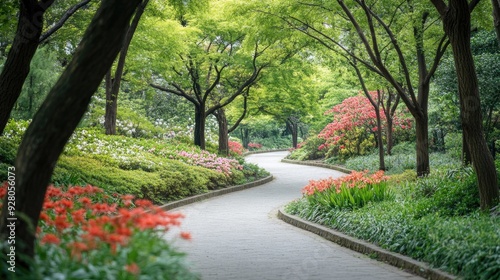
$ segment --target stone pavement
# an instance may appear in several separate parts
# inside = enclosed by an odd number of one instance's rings
[[[269,171],[276,178],[272,182],[255,188],[228,194],[174,209],[186,215],[182,225],[182,230],[191,232],[192,240],[188,242],[180,240],[175,240],[175,246],[188,254],[187,260],[191,263],[193,271],[201,273],[202,279],[378,279],[423,279],[353,251],[349,250],[306,231],[301,230],[285,223],[276,217],[278,209],[292,200],[301,197],[300,189],[310,180],[343,175],[339,172],[321,168],[281,163],[280,161],[288,152],[276,152],[247,156],[247,161],[255,163]]]

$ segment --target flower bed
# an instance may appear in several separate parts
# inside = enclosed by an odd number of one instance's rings
[[[196,279],[196,275],[192,274],[184,264],[183,255],[172,248],[162,235],[172,227],[179,227],[183,214],[163,211],[148,200],[135,198],[131,195],[107,195],[99,188],[88,185],[84,187],[74,186],[63,188],[50,186],[47,191],[37,230],[36,256],[34,270],[29,272],[30,278],[47,279],[137,279],[143,276],[153,279],[170,279],[175,278]],[[0,199],[5,197],[7,184],[3,184],[0,190]],[[182,231],[179,238],[190,239],[192,235]]]

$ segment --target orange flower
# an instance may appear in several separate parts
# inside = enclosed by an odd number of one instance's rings
[[[153,204],[150,200],[144,199],[138,199],[135,201],[135,205],[138,207],[147,207],[145,208],[153,206]]]
[[[73,211],[71,214],[73,221],[76,224],[80,224],[85,222],[85,218],[86,210],[84,209],[80,209]]]
[[[60,240],[56,235],[49,233],[42,238],[41,243],[44,244],[56,244],[56,245],[60,243]]]
[[[91,202],[92,202],[90,198],[86,197],[81,197],[79,200],[79,202],[85,205],[91,204]]]
[[[55,225],[58,231],[60,231],[60,232],[69,227],[70,227],[70,225],[67,220],[67,217],[64,215],[59,215],[61,216],[57,216],[54,222]]]
[[[191,240],[192,238],[191,234],[188,232],[181,232],[180,235],[180,237],[186,240]]]
[[[126,265],[125,270],[130,273],[134,275],[138,275],[140,271],[140,270],[139,266],[135,263],[130,263],[132,264]]]

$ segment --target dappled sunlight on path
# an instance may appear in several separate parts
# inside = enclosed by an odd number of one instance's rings
[[[333,170],[307,166],[288,164],[279,162],[288,152],[276,152],[248,156],[247,161],[255,163],[271,172],[276,180],[261,186],[213,198],[176,209],[186,215],[182,229],[192,233],[192,241],[175,243],[181,250],[188,253],[188,259],[192,264],[193,269],[201,274],[203,279],[422,279],[344,248],[308,232],[296,228],[283,222],[276,217],[277,210],[288,202],[301,196],[300,190],[312,179],[340,176],[344,174]]]

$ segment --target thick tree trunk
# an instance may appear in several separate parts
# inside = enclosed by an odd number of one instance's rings
[[[47,187],[55,165],[65,145],[84,114],[93,94],[97,89],[107,71],[118,53],[129,21],[140,0],[123,1],[119,0],[103,0],[100,7],[86,31],[82,40],[72,60],[50,92],[41,107],[35,115],[22,140],[15,163],[16,174],[15,179],[16,187],[15,194],[16,210],[14,214],[6,210],[8,205],[4,200],[0,223],[0,233],[1,241],[5,242],[11,233],[7,225],[13,222],[7,219],[15,218],[16,256],[24,255],[30,258],[34,256],[34,248],[35,232]],[[29,262],[20,260],[16,264],[16,268],[29,266]]]
[[[219,154],[224,155],[228,155],[229,153],[229,147],[228,143],[229,139],[228,132],[228,124],[224,109],[220,107],[217,111],[217,112],[216,116],[218,124],[218,132],[219,136],[218,145],[218,150]]]
[[[496,33],[499,46],[500,46],[500,0],[491,0],[493,7],[493,16],[494,26]]]
[[[204,106],[197,106],[195,110],[195,118],[194,139],[194,144],[198,146],[202,149],[204,150],[206,148],[205,141],[205,122],[206,124],[205,110]]]
[[[450,5],[446,13],[442,12],[444,29],[450,40],[453,52],[458,83],[458,88],[460,96],[461,119],[465,140],[470,152],[472,163],[477,176],[481,208],[485,210],[489,209],[497,204],[499,199],[499,191],[495,166],[492,156],[488,148],[483,132],[482,119],[480,107],[480,100],[478,82],[472,54],[470,46],[470,15],[468,1],[464,0],[449,0]]]
[[[11,112],[15,104],[21,93],[22,87],[30,70],[30,63],[38,47],[39,40],[43,26],[43,15],[46,9],[51,5],[52,1],[47,1],[47,4],[38,4],[38,1],[32,0],[28,1],[20,1],[20,11],[16,34],[2,71],[0,75],[0,134],[2,134],[7,123]]]
[[[416,152],[417,176],[420,177],[426,176],[430,173],[429,154],[428,131],[428,119],[426,114],[422,116],[415,118],[416,138]]]

